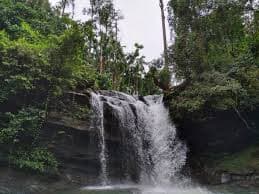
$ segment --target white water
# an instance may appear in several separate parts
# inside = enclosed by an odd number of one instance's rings
[[[171,184],[173,179],[175,179],[177,174],[182,168],[185,164],[186,160],[186,154],[187,150],[186,145],[177,138],[177,134],[176,129],[171,122],[168,109],[163,105],[163,96],[149,96],[144,98],[148,104],[147,121],[149,124],[146,130],[150,136],[148,140],[150,143],[150,147],[149,154],[151,157],[153,165],[152,174],[152,180],[155,185],[160,185],[167,186]]]
[[[133,194],[224,194],[222,193],[213,193],[208,190],[204,188],[198,187],[190,187],[192,186],[186,187],[176,187],[178,186],[164,187],[159,186],[153,187],[149,186],[137,185],[112,185],[108,186],[95,186],[85,187],[81,189],[87,191],[92,191],[98,193],[102,193],[102,191],[107,192],[107,191],[111,191],[115,193],[121,193],[118,191],[131,191],[128,193]]]
[[[101,92],[98,94],[92,93],[92,106],[96,116],[99,127],[101,137],[99,142],[101,149],[100,156],[100,160],[102,168],[100,177],[102,186],[100,187],[86,187],[85,190],[105,190],[128,189],[136,189],[143,194],[206,194],[211,193],[206,190],[196,187],[192,187],[186,186],[183,182],[178,180],[178,175],[184,165],[185,166],[187,149],[185,144],[178,139],[176,129],[172,123],[169,114],[169,112],[163,103],[163,96],[148,96],[141,100],[135,97],[118,92]],[[134,150],[135,156],[135,161],[140,171],[140,179],[138,185],[107,185],[108,181],[107,174],[107,159],[105,143],[104,108],[104,103],[111,108],[109,110],[119,121],[118,128],[129,133],[130,137],[126,135],[122,138],[129,152],[129,148]],[[130,169],[126,172],[130,174]],[[128,178],[126,181],[130,181]]]
[[[94,119],[99,129],[99,133],[100,137],[99,145],[101,149],[101,153],[100,151],[99,157],[101,165],[101,170],[100,177],[102,186],[103,185],[107,185],[108,181],[106,167],[107,169],[106,155],[106,151],[105,136],[104,123],[103,103],[100,99],[100,96],[94,93],[90,94],[92,95],[91,102],[93,111],[96,116]]]

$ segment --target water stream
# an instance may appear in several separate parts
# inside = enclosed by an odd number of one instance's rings
[[[163,96],[157,95],[144,97],[140,98],[131,96],[123,93],[117,92],[100,91],[99,93],[92,93],[92,107],[94,111],[100,135],[99,147],[101,148],[100,153],[101,172],[100,173],[100,186],[94,187],[86,187],[82,189],[85,191],[105,192],[114,191],[110,193],[119,193],[125,191],[132,193],[153,194],[153,193],[166,194],[190,194],[206,194],[211,193],[206,190],[198,187],[191,187],[185,183],[190,181],[186,178],[187,181],[180,180],[180,173],[186,161],[187,149],[185,143],[180,140],[177,135],[177,131],[170,118],[168,109],[164,105],[163,100]],[[111,122],[115,116],[117,123],[114,123],[121,132],[122,136],[121,141],[124,151],[120,154],[127,160],[124,161],[124,171],[126,175],[126,181],[122,184],[106,184],[113,182],[109,180],[109,173],[110,169],[108,168],[109,154],[106,149],[106,134],[105,121]],[[131,183],[137,180],[132,180],[130,176],[133,172],[138,175],[137,184]],[[124,184],[129,181],[130,184]],[[106,115],[111,115],[110,118]]]
[[[176,130],[170,119],[168,110],[165,107],[163,103],[163,96],[156,95],[154,96],[148,96],[141,99],[119,92],[110,92],[108,93],[99,93],[101,94],[92,93],[92,98],[91,103],[96,117],[95,118],[100,134],[100,139],[99,144],[101,149],[100,152],[100,161],[102,169],[100,177],[103,186],[107,183],[107,171],[106,146],[105,147],[104,105],[109,106],[109,110],[113,116],[117,117],[118,123],[118,127],[124,134],[128,134],[123,140],[122,144],[127,146],[129,151],[135,158],[135,167],[140,170],[139,177],[139,183],[142,184],[163,185],[168,186],[176,178],[176,174],[181,170],[185,163],[187,149],[184,143],[178,139]],[[130,169],[125,169],[129,171]]]
[[[119,185],[121,186],[114,186],[98,187],[94,187],[87,189],[80,189],[82,190],[64,192],[56,193],[54,194],[258,194],[258,190],[251,188],[242,188],[231,186],[211,187],[207,189],[198,187],[194,187],[178,188],[176,187],[166,188],[152,187],[154,188],[136,187],[131,187],[123,185]]]
[[[106,161],[106,149],[105,136],[104,121],[103,107],[103,103],[100,99],[100,96],[94,93],[90,94],[92,95],[91,101],[92,109],[94,113],[96,116],[94,119],[99,130],[100,139],[99,141],[99,145],[101,149],[99,157],[101,165],[101,171],[100,176],[102,186],[103,185],[107,185],[108,183],[108,181],[106,169],[107,168]]]

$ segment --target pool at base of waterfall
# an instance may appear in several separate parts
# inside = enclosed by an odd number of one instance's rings
[[[132,185],[113,185],[109,186],[90,186],[82,188],[77,190],[62,192],[52,193],[55,194],[258,194],[259,190],[255,188],[243,188],[235,186],[215,186],[207,188],[203,187],[194,187],[196,186],[188,187],[179,187],[175,186],[169,187],[152,187],[148,186]]]
[[[46,188],[42,190],[34,190],[26,188],[21,187],[16,189],[5,187],[5,188],[0,186],[0,194],[259,194],[259,188],[247,187],[242,187],[235,185],[227,185],[211,186],[207,187],[203,186],[176,186],[166,187],[156,186],[158,187],[152,186],[145,186],[129,184],[125,184],[121,185],[97,186],[90,186],[79,188],[68,189],[68,187],[64,188],[65,189],[59,188]]]

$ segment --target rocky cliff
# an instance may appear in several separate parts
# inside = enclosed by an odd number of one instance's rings
[[[234,111],[220,112],[216,114],[208,120],[200,121],[195,121],[191,119],[178,124],[178,131],[182,139],[187,142],[189,148],[188,165],[194,178],[206,183],[213,184],[236,182],[259,184],[259,159],[258,155],[259,151],[259,146],[255,145],[257,141],[258,121],[259,110],[256,111],[244,114],[249,127],[244,122]],[[88,112],[84,116],[81,110],[79,117],[73,108],[65,113],[56,108],[49,112],[47,121],[41,132],[41,144],[51,150],[55,155],[59,163],[59,174],[51,178],[51,184],[55,183],[53,187],[59,187],[59,185],[93,185],[99,182],[101,167],[99,155],[101,147],[98,144],[100,136],[99,131],[91,121],[92,112]],[[125,161],[134,164],[134,157],[123,158],[123,138],[127,135],[119,125],[118,117],[112,113],[112,105],[104,102],[104,110],[105,118],[104,123],[106,131],[105,140],[107,143],[107,150],[110,154],[108,162],[109,174],[109,178],[113,180],[125,180]],[[15,171],[2,166],[0,181],[0,186],[4,183],[8,185],[13,182],[20,182],[21,185],[28,184],[30,189],[43,189],[40,181],[35,183],[35,180],[47,180],[45,179],[32,178],[36,175],[25,176],[24,173]],[[86,107],[90,108],[89,97],[89,93],[67,93],[67,99],[80,107]],[[137,169],[134,165],[131,166],[132,172],[130,175],[133,180],[138,178]],[[9,177],[7,180],[3,177]],[[71,105],[67,104],[68,108]],[[107,95],[107,92],[103,92]]]
[[[188,165],[190,167],[193,177],[207,184],[238,183],[242,185],[247,185],[251,184],[259,186],[259,159],[258,155],[259,151],[258,140],[259,125],[258,121],[259,109],[258,109],[248,113],[242,113],[243,119],[234,111],[227,111],[217,112],[214,116],[202,121],[203,120],[196,120],[190,119],[180,123],[178,123],[178,129],[182,137],[187,143],[189,148]]]

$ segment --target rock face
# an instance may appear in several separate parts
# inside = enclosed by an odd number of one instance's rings
[[[258,121],[259,109],[249,113],[242,113],[242,118],[234,111],[217,112],[214,117],[204,121],[186,121],[180,124],[179,129],[182,138],[186,140],[189,148],[188,164],[195,179],[198,179],[204,183],[209,184],[226,184],[231,183],[248,184],[259,185],[259,181],[258,176],[259,172],[250,168],[249,161],[245,162],[248,160],[250,147],[254,146],[257,151],[256,143],[257,131],[259,131],[259,125]],[[226,167],[221,166],[226,160],[227,155],[229,158],[227,163],[231,165]],[[235,158],[230,156],[235,156],[241,160],[233,161]],[[236,166],[238,166],[240,170],[235,170]],[[247,155],[243,153],[248,149]],[[240,165],[236,163],[240,161]],[[239,167],[242,163],[243,167]],[[248,123],[249,127],[246,127]],[[255,158],[253,155],[251,158]],[[247,122],[246,124],[243,119]]]
[[[42,145],[48,147],[55,155],[58,160],[60,169],[61,177],[71,182],[86,185],[94,185],[100,183],[102,167],[100,161],[100,157],[101,147],[99,143],[100,141],[100,130],[93,121],[95,118],[93,112],[88,112],[89,116],[88,119],[81,119],[75,118],[73,114],[69,115],[56,111],[51,111],[49,114],[47,123],[42,131],[41,140]],[[122,128],[120,126],[119,116],[113,110],[112,104],[104,102],[103,107],[104,118],[103,123],[105,130],[105,136],[106,152],[110,154],[107,158],[107,167],[109,171],[109,180],[119,181],[120,180],[125,180],[126,176],[124,162],[135,159],[125,158],[123,153],[124,151],[123,147],[125,142],[123,144],[123,138],[125,135]],[[67,98],[74,99],[74,104],[78,104],[82,107],[87,107],[91,110],[89,94],[69,93]],[[111,96],[115,95],[113,92],[105,91],[99,91],[104,95]],[[126,174],[136,179],[137,175],[134,174],[138,171],[133,169],[131,174]],[[115,93],[118,99],[126,100],[124,95],[118,95],[121,93]],[[133,164],[136,162],[134,161],[128,162]]]
[[[158,95],[145,97],[141,99],[120,92],[104,91],[98,91],[98,93],[92,93],[90,102],[92,108],[88,119],[81,115],[82,111],[82,107],[86,106],[90,103],[83,103],[89,101],[88,95],[72,93],[73,105],[78,108],[73,110],[79,110],[79,113],[66,110],[62,112],[55,111],[49,112],[48,122],[42,131],[41,138],[42,145],[48,147],[55,155],[60,163],[60,168],[61,176],[72,182],[76,182],[85,185],[91,185],[103,183],[131,181],[135,182],[161,181],[167,182],[177,173],[181,170],[185,163],[186,159],[186,145],[179,140],[176,132],[176,128],[172,125],[168,112],[163,103],[163,96]]]
[[[36,174],[30,174],[29,172],[17,171],[19,170],[0,166],[0,194],[34,194],[42,194],[59,193],[59,192],[56,191],[63,191],[61,193],[70,189],[74,187],[78,187],[78,184],[73,183],[67,179],[66,178],[60,179],[57,177],[47,176],[43,176]]]
[[[229,184],[235,184],[244,187],[254,186],[258,187],[259,185],[259,173],[257,172],[250,172],[236,173],[224,171],[215,171],[214,169],[210,169],[206,168],[208,169],[203,169],[198,176],[198,179],[203,183],[212,185]],[[195,178],[197,178],[197,173],[196,176]]]
[[[255,140],[254,132],[256,127],[255,120],[246,119],[249,124],[250,128],[248,128],[241,118],[237,115],[235,111],[227,111],[225,112],[218,112],[214,117],[209,119],[205,121],[186,121],[180,124],[179,130],[183,139],[187,141],[191,152],[195,154],[204,152],[217,153],[233,152],[238,151],[246,147],[250,144]],[[250,115],[259,115],[255,112]],[[251,116],[247,118],[252,118]]]
[[[81,119],[74,117],[73,112],[69,115],[64,114],[61,112],[51,110],[48,116],[48,120],[41,133],[41,144],[49,149],[53,152],[57,159],[59,163],[60,174],[61,178],[65,179],[70,182],[79,183],[84,183],[89,182],[89,184],[94,183],[98,178],[98,173],[100,170],[98,155],[99,149],[97,144],[98,140],[98,134],[96,129],[92,128],[91,125],[90,119]],[[73,100],[73,104],[77,104],[81,107],[89,108],[89,94],[73,93],[72,92],[67,94],[66,98],[67,98],[69,102]],[[69,112],[71,104],[67,104],[68,108],[67,112]]]
[[[248,182],[259,183],[259,173],[253,172],[236,173],[229,171],[217,171],[212,168],[208,167],[208,160],[199,160],[199,156],[203,154],[213,154],[234,153],[239,151],[246,147],[253,142],[255,136],[254,132],[259,125],[258,117],[259,113],[259,109],[245,116],[250,127],[249,129],[240,117],[234,112],[221,112],[216,114],[214,118],[202,122],[186,121],[179,126],[179,131],[182,139],[186,141],[189,147],[190,154],[188,163],[192,170],[194,175],[208,183],[222,184],[234,182]],[[100,131],[91,122],[91,118],[85,119],[76,118],[73,114],[67,115],[57,111],[51,111],[48,117],[48,121],[42,130],[41,135],[41,144],[51,150],[55,155],[59,163],[60,175],[59,177],[62,185],[69,183],[83,185],[94,185],[100,182],[100,177],[101,167],[99,155],[101,149],[98,143],[100,139]],[[135,153],[123,153],[126,149],[122,149],[124,140],[122,138],[129,138],[130,135],[126,133],[120,125],[119,117],[113,110],[114,108],[112,102],[108,103],[104,101],[103,105],[104,113],[105,139],[107,150],[110,155],[108,160],[109,176],[110,179],[120,179],[125,180],[125,165],[131,165],[129,168],[132,173],[130,175],[132,179],[136,179],[138,168],[134,165]],[[74,103],[78,104],[83,107],[90,107],[89,94],[72,93],[68,93],[68,98],[73,99]],[[3,168],[1,171],[0,181],[6,176],[10,177],[14,183],[16,179],[22,180],[24,176],[16,173],[9,169]],[[38,182],[33,182],[34,177],[28,180],[29,189],[36,190],[44,190]],[[100,91],[101,94],[109,96],[115,95],[110,91]],[[125,99],[125,95],[120,95],[116,93],[118,99],[129,101],[131,99]],[[134,107],[129,105],[133,114],[136,114]],[[0,182],[0,190],[7,190],[8,188],[1,188],[3,184]],[[0,166],[1,164],[1,152],[0,154]],[[93,114],[90,111],[89,115]],[[129,157],[122,157],[125,155]]]
[[[100,168],[98,156],[99,150],[98,146],[96,143],[98,139],[98,135],[95,131],[87,130],[83,130],[80,128],[75,128],[74,126],[68,127],[66,124],[65,126],[49,123],[45,127],[42,136],[42,143],[50,149],[55,155],[59,163],[60,171],[63,177],[69,179],[73,182],[84,183],[86,182],[93,183],[97,181]]]
[[[96,185],[100,183],[100,175],[101,169],[100,158],[100,147],[98,143],[100,139],[100,135],[98,130],[92,123],[92,113],[88,111],[88,117],[76,118],[74,111],[69,114],[65,114],[56,110],[51,110],[48,115],[48,119],[44,127],[42,128],[40,138],[40,144],[44,147],[48,148],[55,156],[59,164],[59,174],[54,177],[39,176],[34,174],[30,174],[6,167],[6,156],[2,156],[0,152],[0,194],[12,192],[21,191],[21,187],[26,193],[49,193],[53,190],[63,190],[66,188],[91,185]],[[118,122],[110,110],[111,108],[107,103],[105,106],[105,117],[107,118],[104,122],[106,130],[105,140],[107,145],[107,150],[110,154],[109,161],[109,178],[113,180],[123,178],[123,166],[120,165],[123,159],[120,147],[122,147],[121,138],[121,131],[118,127]],[[73,99],[73,103],[89,109],[90,111],[89,94],[73,93],[68,93],[66,97],[70,103]],[[66,111],[67,113],[71,104],[67,104],[68,108]]]

